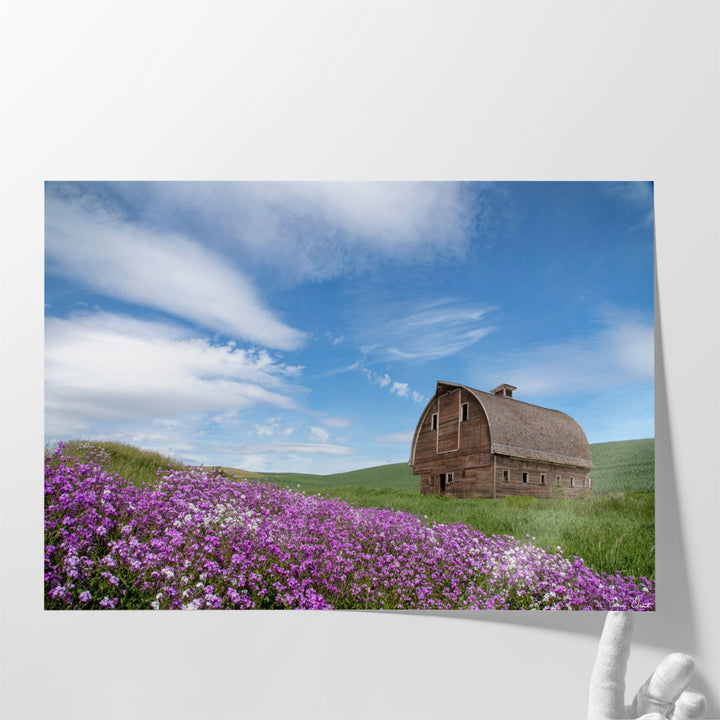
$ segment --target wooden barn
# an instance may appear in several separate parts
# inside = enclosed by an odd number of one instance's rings
[[[491,498],[514,495],[582,497],[591,491],[590,471],[593,467],[588,441],[581,427],[570,417],[564,413],[519,401],[511,396],[515,386],[502,384],[489,393],[451,382],[438,382],[436,392],[422,414],[414,434],[409,463],[420,478],[420,493],[444,495],[460,498],[477,497]]]

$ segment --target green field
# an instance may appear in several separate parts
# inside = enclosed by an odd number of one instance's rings
[[[535,544],[555,551],[559,545],[566,555],[579,555],[595,570],[654,578],[654,439],[591,444],[593,463],[593,494],[587,498],[570,500],[562,498],[544,499],[521,497],[494,499],[458,499],[420,495],[418,479],[406,463],[387,465],[333,475],[269,474],[222,468],[229,476],[260,478],[307,493],[320,493],[344,499],[357,506],[386,507],[409,512],[436,522],[462,522],[489,534],[508,534],[520,539],[529,534]],[[169,458],[116,443],[96,442],[110,454],[109,469],[136,483],[153,483],[157,467],[174,462]],[[68,443],[70,451],[83,453],[82,442]]]
[[[436,522],[462,522],[489,534],[508,534],[520,539],[529,534],[537,545],[555,550],[559,545],[567,555],[579,555],[595,570],[654,578],[654,439],[591,444],[593,463],[593,494],[585,499],[542,499],[525,497],[461,500],[419,494],[419,481],[406,462],[331,475],[291,474],[260,474],[270,481],[308,493],[321,493],[344,499],[357,506],[386,507],[409,512]],[[233,471],[243,477],[242,471]]]

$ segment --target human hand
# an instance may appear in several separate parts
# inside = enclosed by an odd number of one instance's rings
[[[632,638],[633,612],[608,612],[602,634],[590,684],[588,711],[588,720],[664,720],[697,720],[705,716],[706,705],[704,695],[686,688],[694,670],[694,662],[690,656],[679,653],[670,654],[660,662],[655,671],[639,689],[631,705],[625,706],[625,679]]]

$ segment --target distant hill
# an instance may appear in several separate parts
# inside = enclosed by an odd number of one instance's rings
[[[654,492],[655,456],[655,439],[644,439],[591,444],[590,446],[593,463],[595,467],[591,474],[595,493],[623,491],[640,492],[645,491]]]
[[[623,491],[639,492],[654,491],[654,438],[591,444],[590,446],[594,469],[591,474],[595,493]],[[407,462],[370,467],[353,471],[326,475],[291,473],[251,473],[235,470],[230,471],[238,477],[264,477],[273,482],[291,486],[299,486],[302,490],[312,492],[325,491],[339,487],[360,487],[365,488],[411,490],[418,488],[418,479]]]
[[[406,463],[398,463],[372,467],[348,472],[325,475],[292,473],[269,473],[260,475],[273,482],[294,487],[299,486],[302,490],[311,492],[324,491],[332,488],[349,486],[380,489],[391,488],[409,490],[417,487],[417,477],[413,475],[412,470]],[[242,477],[252,477],[235,471],[234,475]]]

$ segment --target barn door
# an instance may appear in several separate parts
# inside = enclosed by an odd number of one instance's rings
[[[443,395],[438,398],[438,421],[437,444],[437,453],[451,452],[459,449],[460,398],[460,390],[456,389]]]

